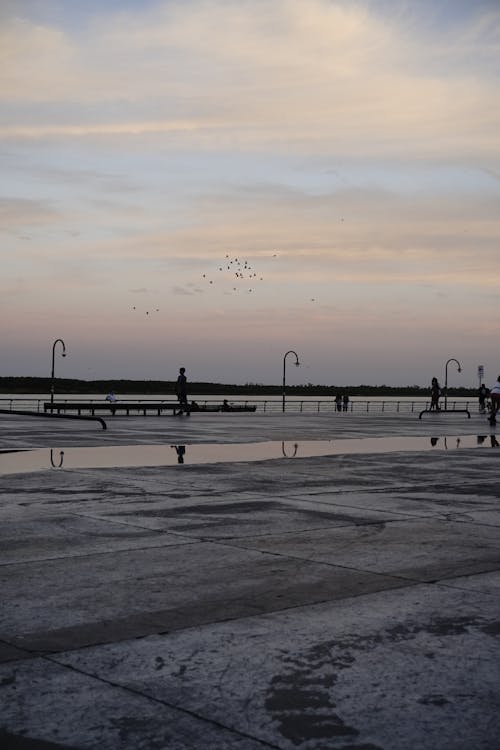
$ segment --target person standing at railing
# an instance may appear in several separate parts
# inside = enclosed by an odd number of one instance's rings
[[[335,398],[335,401],[336,409],[339,413],[342,409],[342,396],[341,394],[337,394]]]
[[[346,394],[344,394],[342,400],[342,405],[343,411],[348,411],[349,403],[349,396]]]
[[[117,398],[113,391],[110,391],[106,397],[105,400],[109,402],[110,404],[110,410],[112,415],[114,416],[116,411],[116,406]]]
[[[439,400],[441,394],[441,390],[437,378],[433,376],[431,383],[431,399],[430,410],[440,411]]]
[[[486,409],[486,399],[488,395],[488,390],[484,383],[480,387],[478,392],[479,408],[480,413],[485,413]]]
[[[187,379],[185,375],[185,368],[180,366],[179,375],[176,382],[176,394],[179,402],[180,408],[178,414],[181,415],[184,413],[188,416],[190,415],[190,409],[187,398]]]

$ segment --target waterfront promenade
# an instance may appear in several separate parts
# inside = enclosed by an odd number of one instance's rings
[[[21,454],[0,453],[0,572],[3,590],[0,623],[0,739],[7,750],[84,750],[261,750],[497,750],[500,746],[500,445],[484,416],[392,413],[194,414],[189,417],[114,417],[105,431],[96,423],[0,415],[0,451],[45,448],[47,464],[35,472],[8,474],[8,462]],[[167,454],[185,445],[184,465],[73,468],[64,461],[73,447],[131,446],[163,445]],[[190,445],[240,443],[243,461],[190,465]],[[302,458],[303,441],[352,439],[352,452]],[[267,441],[281,445],[282,458],[256,461],[245,444]],[[381,453],[361,453],[364,438],[391,438]],[[424,449],[398,450],[397,438],[424,437]]]

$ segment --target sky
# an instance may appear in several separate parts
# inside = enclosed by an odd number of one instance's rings
[[[0,7],[0,263],[0,376],[50,376],[53,342],[60,337],[66,344],[66,358],[56,345],[56,376],[67,378],[173,380],[182,364],[192,381],[280,384],[286,351],[297,351],[300,367],[287,357],[287,384],[427,386],[434,375],[443,382],[448,359],[459,360],[448,369],[448,385],[477,386],[479,364],[489,385],[500,373],[500,0],[183,0],[2,0]]]

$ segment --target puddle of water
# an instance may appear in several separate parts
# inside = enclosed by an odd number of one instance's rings
[[[477,436],[471,435],[452,437],[393,437],[329,440],[288,441],[274,441],[254,443],[221,444],[161,445],[135,445],[38,449],[0,452],[0,475],[41,471],[49,469],[68,469],[169,466],[181,464],[200,464],[226,462],[247,462],[285,458],[294,458],[351,454],[386,453],[403,451],[452,450],[461,448],[500,447],[500,443],[494,434]]]

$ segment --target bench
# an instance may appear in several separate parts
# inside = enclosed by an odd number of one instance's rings
[[[132,411],[141,413],[145,416],[150,411],[156,412],[158,416],[164,411],[172,411],[174,415],[178,413],[181,407],[178,402],[103,402],[85,402],[73,401],[57,402],[44,402],[44,411],[55,412],[77,411],[78,415],[83,411],[87,411],[94,415],[96,411],[105,412],[115,415],[118,412],[124,412],[128,417]]]
[[[234,405],[230,404],[226,406],[224,405],[206,405],[190,404],[190,411],[213,412],[255,412],[257,407],[254,405]]]
[[[117,412],[124,412],[128,417],[133,411],[145,415],[149,412],[154,412],[159,416],[166,411],[172,411],[174,416],[182,410],[179,402],[119,402],[95,402],[71,401],[55,402],[44,402],[44,412],[54,412],[58,414],[69,411],[75,411],[80,415],[82,411],[89,412],[94,416],[95,412],[106,412],[114,416]],[[191,412],[256,412],[255,405],[211,405],[199,405],[193,402],[189,407]]]
[[[426,413],[439,414],[444,414],[453,413],[453,414],[460,413],[466,413],[469,419],[472,418],[468,409],[441,409],[437,410],[425,409],[419,413],[419,419],[422,419],[422,415]]]

